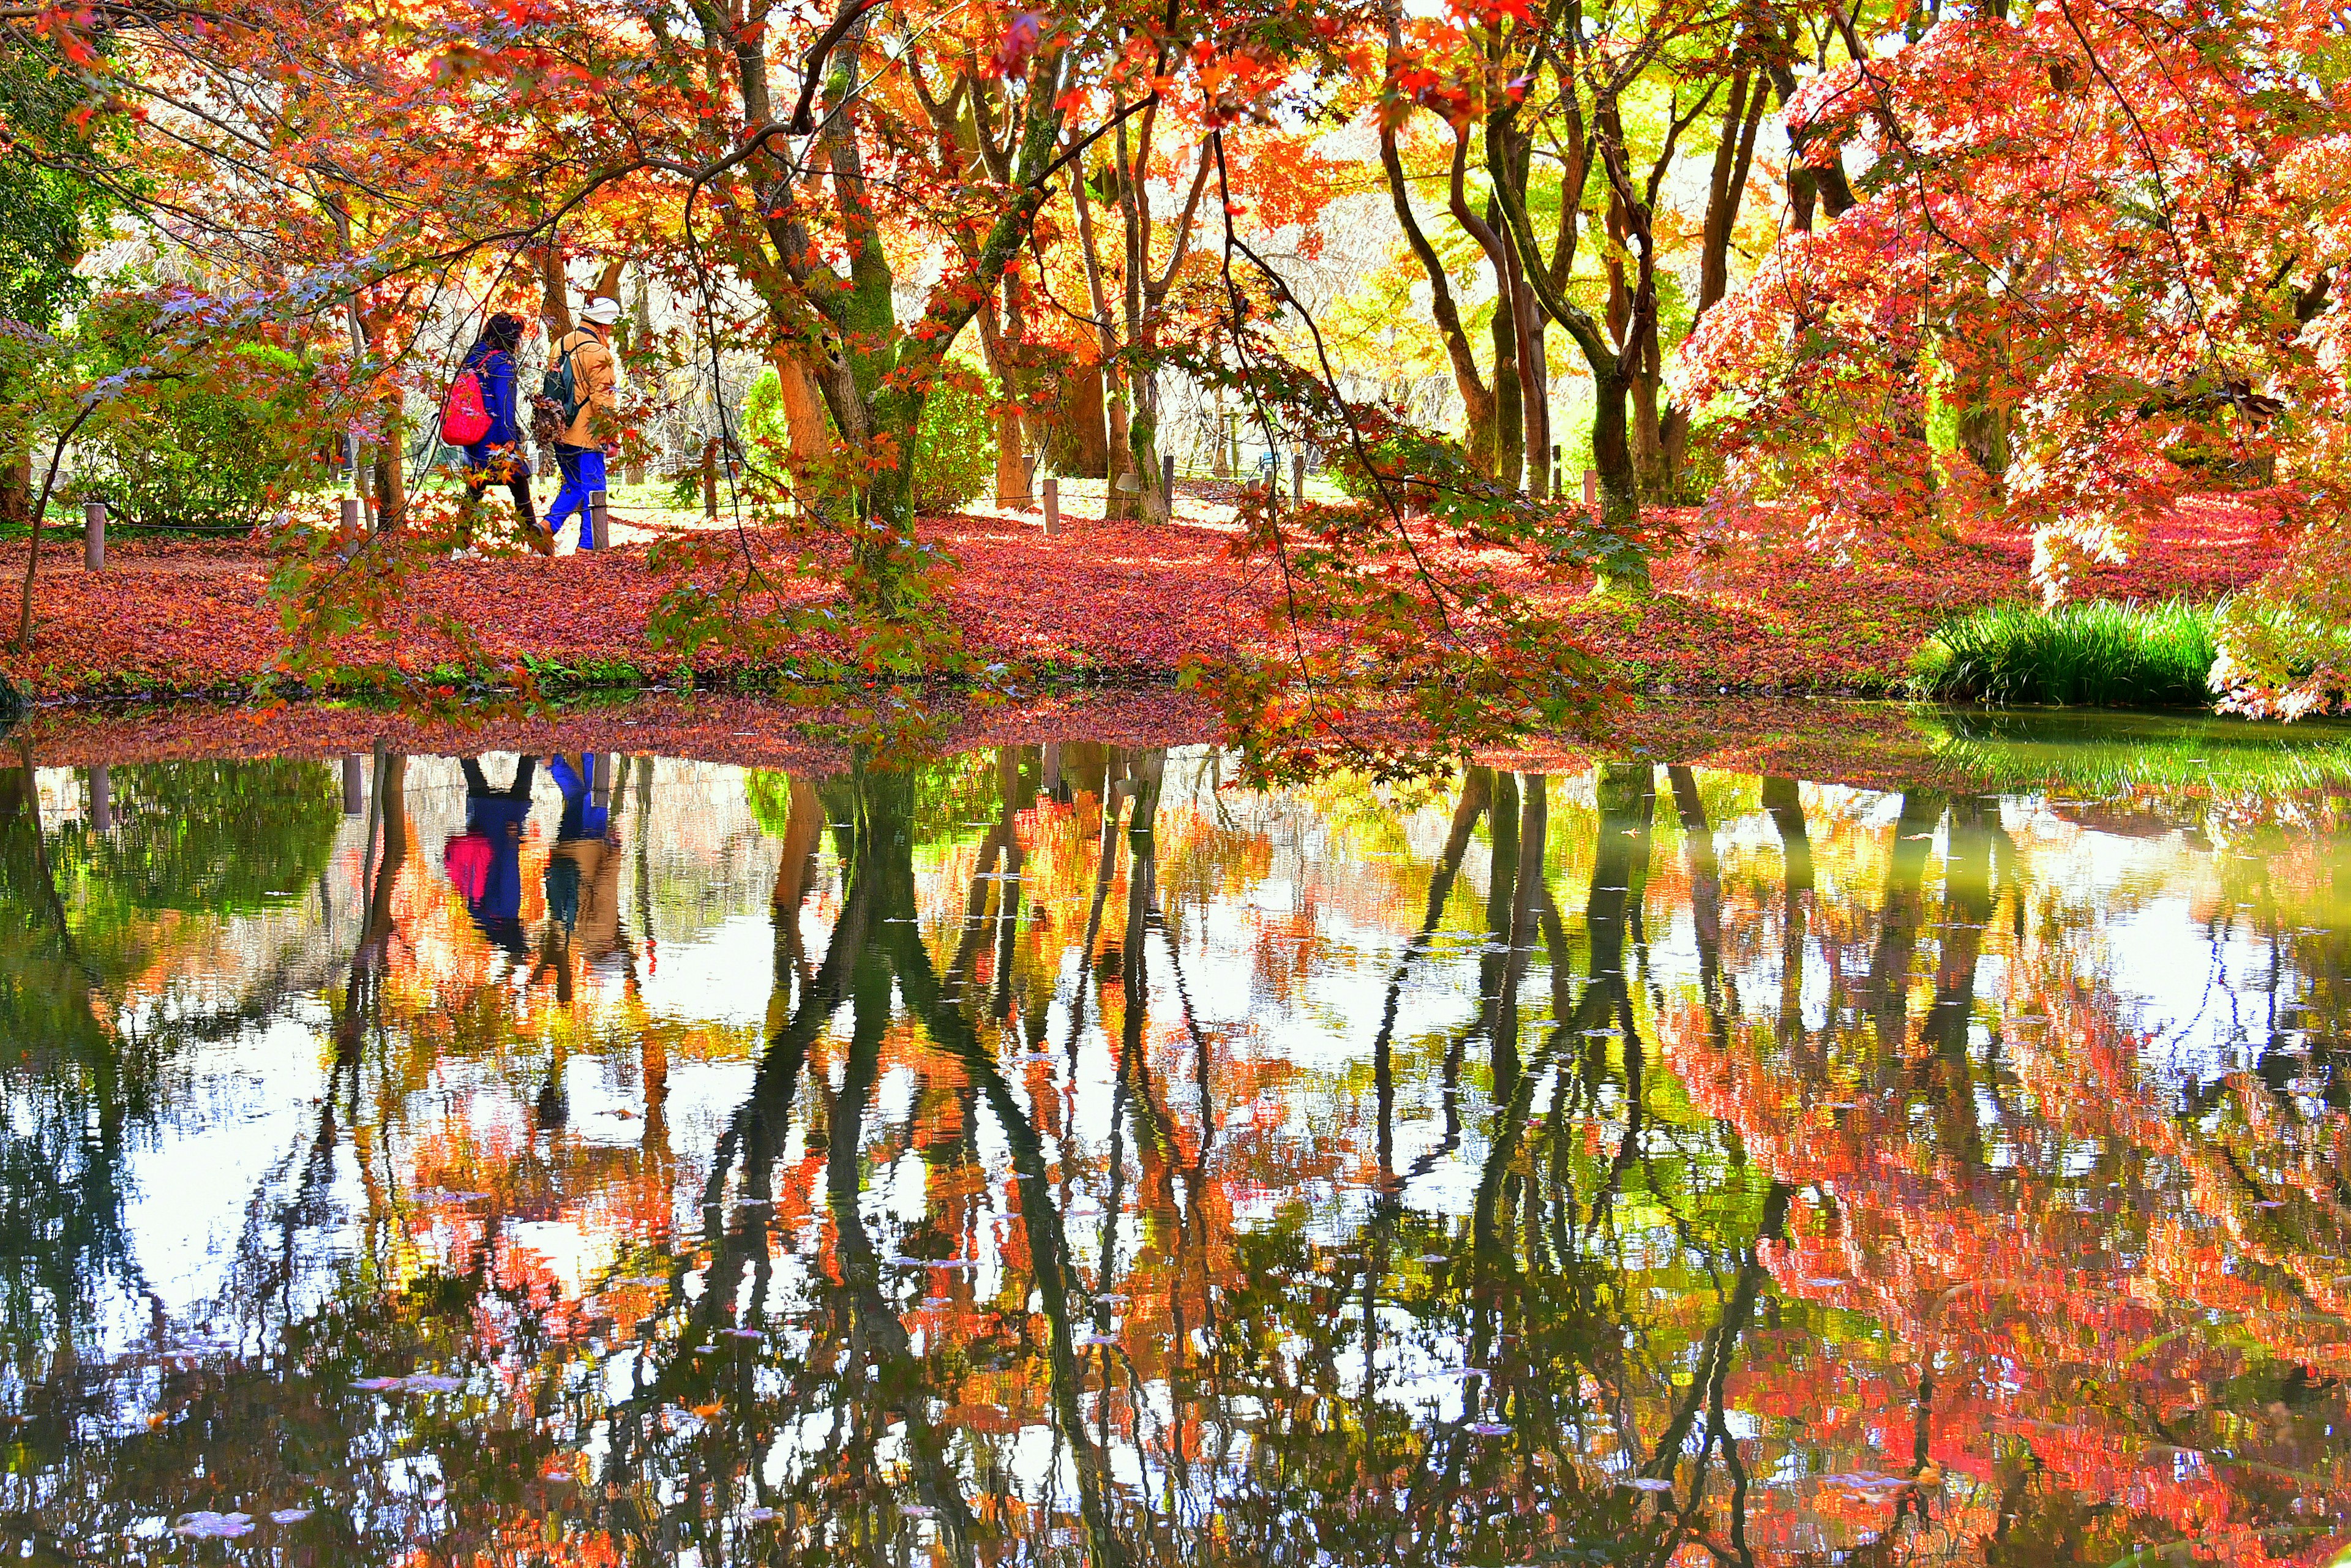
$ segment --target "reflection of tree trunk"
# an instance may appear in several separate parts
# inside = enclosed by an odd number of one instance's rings
[[[1639,1150],[1645,1133],[1644,1049],[1635,1029],[1624,964],[1626,926],[1638,914],[1634,890],[1646,878],[1656,800],[1653,767],[1645,763],[1603,765],[1595,781],[1599,839],[1586,908],[1586,922],[1591,946],[1587,983],[1575,1016],[1586,1043],[1584,1075],[1588,1093],[1604,1078],[1608,1040],[1613,1031],[1621,1038],[1626,1124],[1610,1172],[1593,1203],[1594,1218],[1605,1210]]]
[[[1889,1061],[1899,1055],[1907,1039],[1907,995],[1917,935],[1923,916],[1922,883],[1931,840],[1945,806],[1942,796],[1912,790],[1903,796],[1880,913],[1880,932],[1867,982],[1870,1009],[1879,1050]]]
[[[854,1337],[867,1349],[875,1375],[872,1388],[877,1416],[888,1412],[903,1424],[904,1450],[916,1490],[933,1514],[949,1561],[967,1565],[977,1563],[972,1539],[977,1529],[947,1441],[928,1416],[931,1399],[922,1364],[897,1310],[882,1288],[881,1260],[864,1226],[862,1115],[879,1082],[882,1045],[893,1020],[893,943],[862,946],[852,967],[852,1029],[841,1089],[834,1100],[834,1129],[827,1163],[827,1202],[836,1231],[835,1263],[856,1325]],[[883,917],[911,921],[914,909],[911,857],[912,825],[903,812],[892,811],[866,841],[882,867],[859,867],[863,875],[881,871]],[[896,807],[908,803],[903,784],[891,791]]]
[[[1547,778],[1539,774],[1522,775],[1523,799],[1518,832],[1518,862],[1511,901],[1503,985],[1493,1047],[1495,1094],[1503,1098],[1514,1092],[1519,1068],[1519,992],[1535,941],[1534,890],[1542,883],[1547,821]]]
[[[1998,799],[1974,795],[1953,804],[1946,870],[1945,910],[1934,999],[1924,1030],[1945,1152],[1972,1172],[1982,1169],[1983,1151],[1969,1042],[1983,930],[1991,912],[1992,845],[1999,824]]]
[[[1709,1403],[1719,1409],[1725,1382],[1738,1343],[1750,1325],[1770,1270],[1760,1259],[1760,1242],[1782,1238],[1793,1189],[1775,1181],[1765,1194],[1755,1242],[1750,1244],[1717,1324],[1708,1332],[1698,1355],[1698,1375],[1692,1378],[1687,1396],[1651,1448],[1651,1458],[1641,1467],[1644,1474],[1655,1477],[1669,1476],[1682,1456],[1701,1407]]]
[[[1485,914],[1486,944],[1479,961],[1480,1031],[1486,1034],[1491,1050],[1514,1055],[1515,1042],[1507,1047],[1500,1043],[1513,908],[1519,876],[1520,841],[1520,789],[1516,774],[1503,772],[1494,775],[1494,803],[1490,821],[1490,855]]]
[[[69,958],[87,968],[78,952],[47,853],[45,829],[41,815],[37,774],[28,746],[22,738],[16,741],[20,763],[15,807],[28,821],[35,872],[47,912],[55,926],[61,947]],[[94,971],[89,977],[93,988],[98,983]]]
[[[1802,1036],[1802,993],[1806,931],[1806,895],[1813,886],[1813,856],[1802,808],[1800,788],[1793,779],[1768,776],[1761,779],[1761,802],[1779,833],[1783,850],[1783,914],[1780,1008],[1776,1034],[1782,1050],[1792,1048]]]
[[[338,1029],[337,1071],[348,1066],[352,1073],[352,1092],[356,1094],[360,1053],[394,925],[392,911],[394,885],[409,852],[404,806],[405,755],[392,754],[379,745],[375,758],[373,788],[363,853],[362,915],[347,986],[345,1008]]]
[[[1720,988],[1720,879],[1711,830],[1692,769],[1683,765],[1668,768],[1668,779],[1684,838],[1686,861],[1692,891],[1693,927],[1698,951],[1701,988],[1711,1005],[1719,1005]]]
[[[784,1014],[793,996],[793,982],[807,979],[807,955],[799,912],[812,889],[824,823],[824,806],[816,789],[803,779],[794,775],[788,782],[787,817],[770,904],[774,934],[775,984],[771,998],[768,1023],[771,1032],[785,1021]],[[649,904],[641,893],[641,920],[649,919]],[[642,849],[643,817],[640,821]]]
[[[945,998],[914,920],[913,831],[903,783],[892,790],[895,810],[872,813],[873,831],[862,839],[853,878],[882,883],[872,945],[859,941],[877,973],[861,977],[859,989],[883,1008],[893,978],[909,1011],[922,1020],[934,1044],[959,1060],[970,1082],[986,1099],[1008,1143],[1037,1301],[1047,1322],[1046,1353],[1055,1425],[1074,1450],[1080,1509],[1091,1563],[1115,1568],[1126,1556],[1113,1530],[1109,1501],[1112,1486],[1106,1458],[1087,1436],[1081,1398],[1084,1382],[1071,1340],[1068,1254],[1039,1134],[959,1009]],[[893,1347],[904,1343],[904,1329],[874,1287],[870,1263],[849,1258],[852,1226],[869,1260],[858,1208],[860,1170],[855,1123],[845,1120],[833,1135],[830,1186],[836,1220],[843,1231],[843,1277],[862,1297],[861,1324]],[[936,1484],[925,1484],[926,1500],[947,1520],[950,1498],[956,1529],[947,1533],[960,1561],[970,1561],[970,1515],[948,1467],[935,1458],[937,1436],[919,1416],[929,1397],[919,1380],[919,1364],[904,1359],[909,1376],[884,1385],[907,1425],[920,1474],[938,1463]],[[872,1092],[870,1065],[857,1082],[862,1094]],[[845,1078],[841,1103],[855,1105]]]
[[[1593,984],[1624,992],[1624,946],[1628,924],[1638,923],[1637,890],[1646,881],[1655,808],[1654,772],[1648,764],[1610,764],[1601,768],[1595,789],[1600,814],[1599,839],[1585,916],[1592,944],[1590,969]]]
[[[1524,775],[1524,797],[1515,837],[1514,874],[1502,983],[1492,1039],[1494,1096],[1503,1105],[1480,1181],[1473,1218],[1473,1234],[1481,1255],[1497,1260],[1504,1255],[1503,1234],[1506,1211],[1520,1184],[1512,1168],[1531,1113],[1534,1091],[1566,1033],[1563,1022],[1555,1025],[1534,1071],[1521,1071],[1518,1052],[1518,996],[1538,927],[1552,904],[1543,879],[1547,831],[1547,779],[1541,774]],[[1554,970],[1554,1007],[1562,998],[1560,971]]]
[[[1384,1190],[1393,1197],[1396,1190],[1393,1161],[1395,1092],[1392,1051],[1402,990],[1412,963],[1425,951],[1442,917],[1477,822],[1491,800],[1493,774],[1490,768],[1472,767],[1465,770],[1450,829],[1432,878],[1421,929],[1400,957],[1387,990],[1381,1023],[1374,1043],[1374,1069],[1378,1108],[1378,1161]]]

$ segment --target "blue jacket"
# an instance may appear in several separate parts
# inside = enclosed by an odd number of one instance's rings
[[[490,428],[480,444],[507,444],[519,441],[522,434],[517,413],[517,366],[511,354],[477,342],[469,352],[463,368],[475,370],[482,386],[486,407],[490,418]]]

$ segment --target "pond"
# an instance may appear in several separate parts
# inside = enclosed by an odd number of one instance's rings
[[[987,748],[917,767],[777,771],[646,755],[398,755],[11,768],[0,772],[0,1552],[36,1563],[2333,1563],[2350,1537],[2351,775],[2341,734],[2235,755],[2226,736],[2146,722],[1938,731],[1975,784],[1899,789],[1625,761],[1552,774],[1474,767],[1424,785],[1243,789],[1218,751],[1076,742]]]

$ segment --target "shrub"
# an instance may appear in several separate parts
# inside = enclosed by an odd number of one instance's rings
[[[2210,700],[2208,678],[2217,654],[2212,610],[2177,601],[2150,605],[2100,601],[2068,603],[2050,612],[2013,601],[1993,605],[1945,622],[1921,647],[1913,661],[1911,687],[1918,695],[1949,699],[2102,706],[2201,706]]]
[[[303,366],[296,355],[266,343],[238,344],[201,377],[162,382],[78,444],[77,470],[67,498],[103,498],[120,522],[137,527],[215,530],[249,528],[259,522],[312,455],[302,399]],[[102,328],[99,350],[102,363],[121,349]]]
[[[936,383],[925,403],[911,476],[914,505],[918,513],[957,511],[986,492],[995,478],[996,440],[992,413],[995,401],[978,379],[952,373]]]
[[[996,446],[993,394],[977,374],[952,365],[926,400],[913,457],[912,497],[917,513],[956,511],[987,491],[995,477]],[[772,444],[759,461],[772,466],[790,448],[778,374],[770,367],[761,371],[746,393],[741,414],[743,432],[751,444]]]

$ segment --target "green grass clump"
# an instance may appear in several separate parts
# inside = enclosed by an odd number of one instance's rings
[[[2013,601],[1993,605],[1945,622],[1921,647],[1912,662],[1911,689],[1920,696],[1953,700],[2094,706],[2201,706],[2210,701],[2207,677],[2218,654],[2212,609],[2173,601],[2153,605],[2099,601],[2066,603],[2050,612]]]

